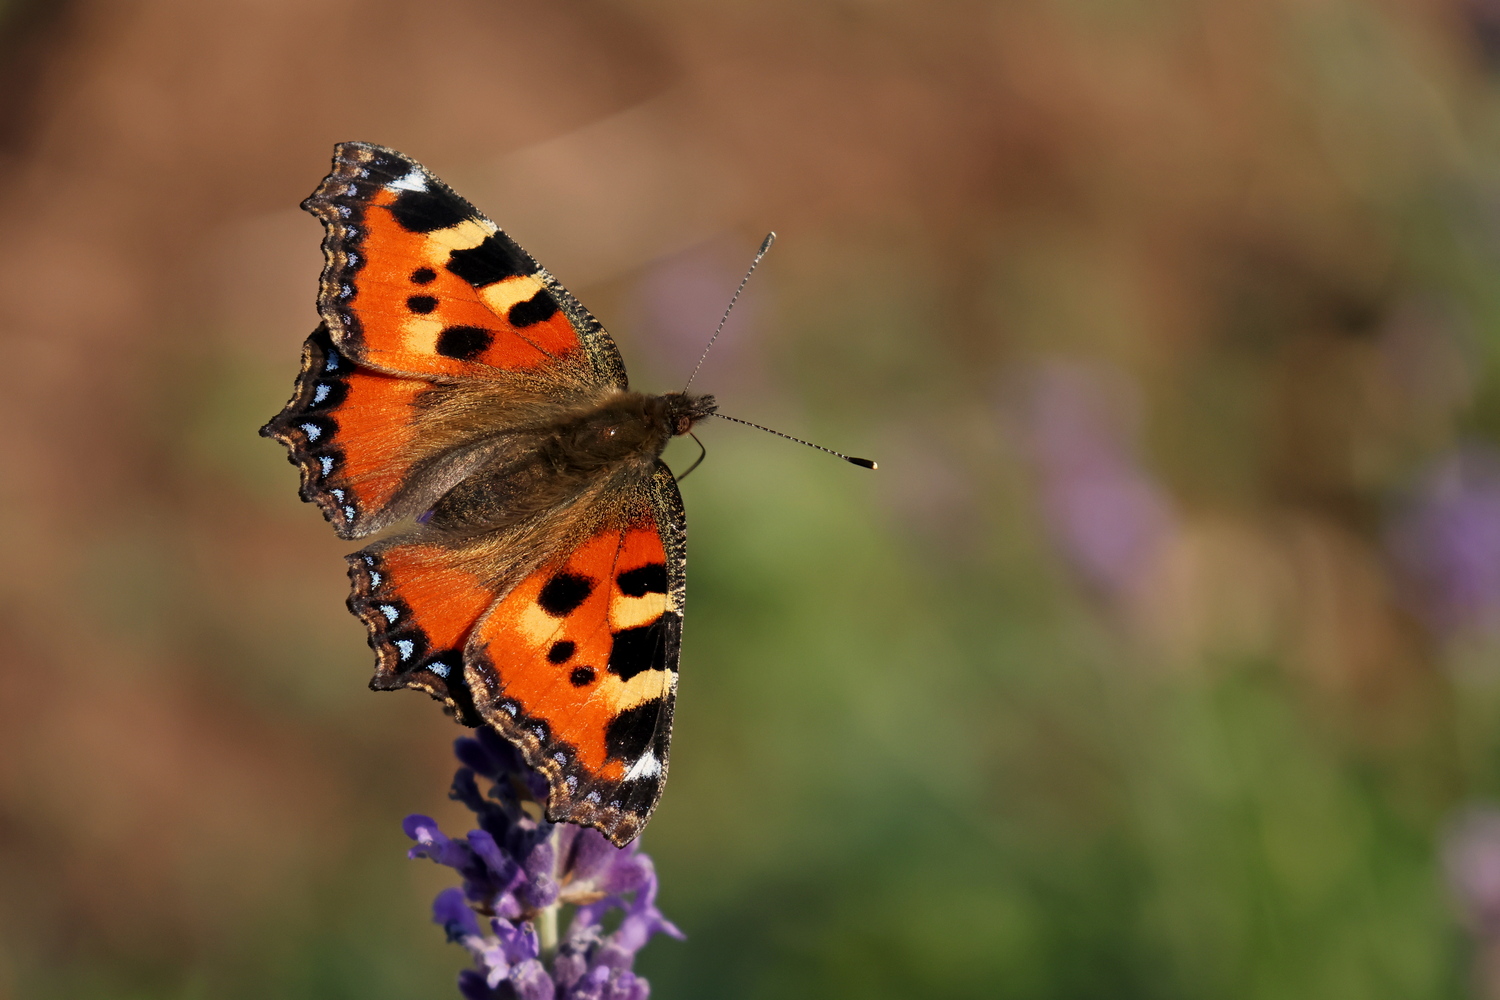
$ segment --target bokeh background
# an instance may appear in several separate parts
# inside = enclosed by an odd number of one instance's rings
[[[765,230],[781,234],[698,380],[731,413],[881,461],[874,475],[728,423],[706,427],[709,460],[683,487],[692,520],[691,586],[671,783],[645,839],[662,879],[660,903],[689,939],[654,941],[639,962],[659,998],[1500,998],[1500,317],[1500,5],[1493,0],[432,0],[2,0],[0,41],[0,998],[449,998],[463,957],[428,919],[445,870],[403,858],[402,816],[420,810],[463,829],[446,793],[456,726],[419,694],[370,694],[364,630],[344,610],[343,551],[259,426],[286,401],[314,312],[320,226],[295,207],[326,172],[333,141],[374,140],[416,156],[516,236],[612,328],[639,388],[678,388]]]

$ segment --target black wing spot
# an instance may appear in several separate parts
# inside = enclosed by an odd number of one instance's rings
[[[438,305],[438,301],[435,297],[426,295],[412,295],[406,301],[408,309],[414,313],[421,314],[427,314],[434,311]]]
[[[436,279],[436,273],[432,268],[423,267],[414,270],[410,276],[410,280],[414,283],[421,285],[425,285],[430,283]]]
[[[595,679],[596,673],[593,667],[589,666],[581,666],[572,671],[569,678],[571,684],[576,687],[582,687],[591,684]]]
[[[504,234],[498,232],[488,236],[475,247],[451,251],[446,269],[476,287],[482,287],[508,278],[531,275],[536,271],[535,265],[514,241]]]
[[[508,310],[507,317],[514,327],[525,328],[545,321],[557,313],[558,307],[555,301],[546,289],[542,289],[529,299],[515,304]]]
[[[632,761],[638,759],[651,745],[663,704],[660,699],[654,699],[620,713],[611,720],[605,732],[606,751],[609,757]]]
[[[575,643],[569,640],[561,640],[552,645],[547,655],[549,662],[556,664],[562,664],[572,657],[575,651]]]
[[[427,233],[457,225],[471,217],[468,208],[449,195],[425,190],[404,190],[388,208],[397,221],[406,230],[417,233]]]
[[[621,591],[625,596],[636,598],[641,597],[648,593],[667,593],[667,577],[665,564],[659,563],[652,563],[620,574],[617,581]]]
[[[436,348],[438,353],[450,358],[467,361],[473,359],[486,351],[494,340],[493,332],[481,327],[459,325],[444,328],[437,339]]]
[[[566,573],[558,573],[542,589],[538,597],[538,605],[549,615],[556,618],[564,617],[578,608],[587,598],[593,590],[594,582],[587,577]]]
[[[664,638],[663,617],[659,617],[647,625],[621,631],[614,634],[608,665],[608,670],[626,681],[647,669],[665,669],[664,657],[657,656],[664,650]]]

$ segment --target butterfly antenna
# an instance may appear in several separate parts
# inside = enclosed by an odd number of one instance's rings
[[[877,462],[868,459],[853,457],[805,440],[797,438],[758,424],[723,414],[716,411],[713,416],[755,428],[785,439],[798,443],[835,456],[857,466],[873,470],[878,469]]]
[[[754,271],[775,241],[777,235],[771,231],[765,238],[730,301],[716,329],[711,337],[684,388],[683,393],[690,387],[713,345],[726,323],[739,297]]]

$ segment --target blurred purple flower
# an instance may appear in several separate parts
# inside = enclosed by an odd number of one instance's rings
[[[1041,367],[1032,378],[1026,395],[1023,422],[1030,454],[1039,474],[1044,515],[1058,548],[1088,583],[1111,598],[1126,597],[1144,581],[1147,570],[1174,529],[1174,516],[1165,493],[1139,464],[1130,438],[1131,396],[1122,375],[1106,369],[1056,361]]]
[[[638,278],[630,305],[655,365],[663,372],[679,373],[682,378],[694,367],[727,307],[756,247],[739,237],[726,235],[657,260]],[[756,331],[773,283],[761,272],[746,288],[735,305],[732,316],[708,358],[703,374],[721,395],[757,390],[765,379],[761,351],[765,344]]]
[[[661,342],[666,358],[679,363],[684,356],[695,360],[727,306],[755,246],[736,241],[698,245],[656,261],[642,277],[637,292],[649,335]],[[747,292],[737,303],[734,311],[735,339],[714,348],[726,352],[721,361],[743,352],[757,340],[754,334],[761,296]]]
[[[1442,840],[1441,857],[1449,888],[1460,906],[1466,921],[1477,936],[1484,938],[1500,937],[1500,807],[1476,804],[1466,808],[1449,827]]]
[[[684,937],[655,907],[657,881],[650,858],[638,851],[638,841],[620,850],[596,830],[535,819],[546,799],[546,780],[526,766],[513,746],[493,732],[481,729],[475,738],[459,738],[454,749],[463,766],[454,777],[451,796],[475,812],[480,826],[461,840],[447,837],[431,817],[409,815],[402,827],[416,843],[408,857],[425,857],[458,871],[464,887],[444,890],[433,903],[433,920],[444,927],[450,941],[467,948],[476,966],[459,974],[459,991],[467,1000],[645,1000],[650,985],[631,971],[635,955],[655,933]],[[559,912],[564,905],[575,908],[563,942],[556,941]],[[624,913],[613,933],[603,933],[603,917],[613,908]],[[479,791],[479,776],[492,783],[487,795]]]
[[[1387,541],[1404,591],[1416,610],[1439,632],[1450,633],[1473,627],[1494,628],[1500,624],[1500,454],[1491,448],[1474,445],[1459,450],[1436,462],[1422,478],[1408,501],[1392,520]]]

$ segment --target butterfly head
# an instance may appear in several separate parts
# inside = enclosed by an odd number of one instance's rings
[[[697,422],[717,412],[717,403],[713,395],[695,395],[682,392],[674,392],[658,397],[664,406],[663,417],[666,424],[674,436],[681,436],[689,433]]]
[[[672,437],[689,433],[696,422],[716,412],[716,404],[712,396],[677,393],[654,395],[627,392],[616,395],[597,408],[583,412],[557,429],[557,436],[546,459],[549,468],[560,469],[568,468],[583,474],[621,463],[636,463],[641,469],[650,469]]]

